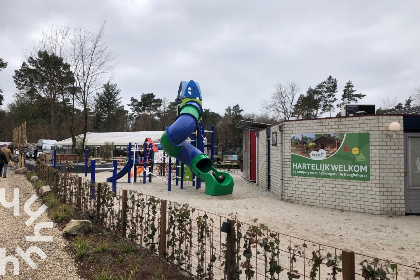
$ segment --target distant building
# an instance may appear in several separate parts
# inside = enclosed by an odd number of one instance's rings
[[[341,142],[325,136],[322,136],[315,140],[314,141],[315,145],[316,143],[316,148],[314,149],[319,150],[321,149],[326,150],[334,150],[336,151],[339,147],[341,143]]]

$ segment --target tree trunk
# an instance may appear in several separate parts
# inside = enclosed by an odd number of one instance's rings
[[[50,112],[51,116],[50,125],[51,126],[53,139],[56,140],[56,135],[55,118],[55,111],[54,102],[51,98],[50,100]]]
[[[72,150],[74,151],[76,149],[76,145],[75,128],[75,97],[73,94],[72,101],[72,108],[71,121],[70,126],[69,128],[72,140]]]
[[[88,125],[88,114],[87,105],[85,102],[84,107],[84,117],[83,132],[82,147],[81,145],[82,152],[85,148],[85,144],[87,131]]]

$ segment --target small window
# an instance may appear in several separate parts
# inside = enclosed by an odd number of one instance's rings
[[[272,146],[277,146],[277,132],[273,132],[272,135]]]

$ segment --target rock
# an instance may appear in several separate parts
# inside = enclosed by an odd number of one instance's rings
[[[25,176],[28,172],[28,169],[25,167],[21,168],[19,168],[15,169],[15,174],[25,174]]]
[[[37,176],[33,176],[30,178],[30,182],[34,183],[34,182],[38,180],[38,177]]]
[[[72,219],[66,226],[63,231],[65,235],[72,235],[74,236],[79,235],[86,234],[90,232],[92,228],[92,223],[88,220],[74,220]]]
[[[38,191],[41,197],[48,193],[52,191],[51,187],[48,185],[44,185],[46,186],[42,186],[39,190],[40,191]]]

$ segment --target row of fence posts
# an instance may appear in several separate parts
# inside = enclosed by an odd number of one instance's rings
[[[236,260],[236,245],[235,222],[233,219],[222,223],[221,232],[227,233],[226,242],[226,261],[225,263],[227,280],[231,280],[235,279],[235,272],[233,268],[237,267]],[[166,244],[167,214],[167,200],[161,200],[160,217],[160,226],[159,247],[159,257],[164,258],[166,254]],[[342,252],[342,280],[355,280],[355,255],[354,251],[344,250]],[[122,190],[121,209],[121,225],[120,234],[122,238],[126,238],[128,203],[128,190]],[[101,193],[102,184],[97,182],[95,200],[96,198],[96,206],[95,213],[96,220],[100,220]],[[77,210],[81,213],[81,196],[82,178],[78,176],[77,191]],[[63,193],[62,201],[66,204],[67,190],[67,176],[64,176]],[[58,175],[56,181],[58,186]]]
[[[128,205],[128,190],[122,190],[121,207],[121,237],[126,238],[126,233]],[[91,185],[91,191],[96,189],[96,193],[90,197],[96,200],[96,205],[95,214],[96,220],[100,220],[101,197],[102,187],[102,183],[95,183]],[[166,226],[167,200],[161,200],[161,219],[160,224],[161,228],[161,232],[166,232]],[[76,203],[77,211],[82,212],[82,204],[81,200],[82,194],[82,177],[78,177],[77,188],[77,195]],[[166,252],[166,235],[161,233],[160,242],[160,250],[159,254],[162,258]],[[67,177],[65,173],[63,180],[62,202],[67,204]],[[56,184],[58,187],[59,179],[59,175],[56,178]]]
[[[227,280],[231,280],[235,279],[235,271],[233,268],[237,267],[236,260],[236,245],[235,224],[235,220],[227,220],[227,222],[223,222],[221,229],[221,231],[227,234],[226,245],[226,272]],[[342,280],[355,280],[355,252],[347,250],[342,250]]]

